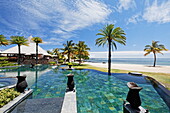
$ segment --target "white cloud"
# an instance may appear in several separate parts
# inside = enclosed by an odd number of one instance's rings
[[[132,23],[136,24],[137,22],[141,21],[140,17],[141,19],[141,14],[139,13],[135,15],[134,15],[130,18],[128,19],[127,24]]]
[[[59,23],[60,25],[59,24],[60,29],[65,31],[70,32],[77,30],[79,30],[88,26],[90,26],[94,24],[99,23],[106,22],[106,20],[108,16],[111,12],[111,10],[107,8],[108,7],[104,4],[100,2],[93,0],[77,0],[73,6],[75,8],[71,9],[69,8],[64,4],[62,5],[62,9],[60,13],[62,14],[61,17],[62,18]],[[56,32],[58,30],[57,28]]]
[[[43,44],[46,45],[61,45],[64,44],[59,41],[44,41]]]
[[[14,1],[10,1],[13,3],[3,2],[3,6],[5,6],[8,12],[7,14],[8,20],[5,20],[0,14],[0,20],[4,20],[2,22],[11,29],[16,32],[23,32],[23,34],[28,35],[29,35],[30,31],[32,35],[36,34],[43,35],[49,32],[51,36],[49,37],[55,37],[57,36],[63,39],[63,40],[67,39],[71,37],[76,37],[76,31],[94,25],[94,24],[103,23],[107,22],[107,19],[111,11],[107,6],[107,5],[102,2],[98,0],[37,0],[33,0],[29,1],[19,1],[21,2]],[[51,43],[47,37],[46,41],[50,44]],[[8,5],[11,4],[10,6]]]
[[[158,6],[157,0],[155,0],[151,6],[149,6],[145,9],[143,17],[146,21],[151,22],[165,23],[170,22],[170,0],[166,1],[168,2],[163,2],[159,5]]]
[[[136,5],[135,0],[119,0],[119,3],[117,7],[117,9],[120,13],[123,9],[126,10],[127,10],[131,8],[136,8]]]

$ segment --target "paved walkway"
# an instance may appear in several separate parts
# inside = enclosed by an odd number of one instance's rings
[[[71,91],[70,92],[66,92],[65,95],[63,105],[61,112],[62,113],[77,113],[77,107],[76,94],[76,90],[75,92]]]
[[[51,98],[35,99],[27,99],[25,100],[16,107],[11,113],[61,113],[62,103],[63,105],[63,99],[65,99],[61,97],[59,98]]]

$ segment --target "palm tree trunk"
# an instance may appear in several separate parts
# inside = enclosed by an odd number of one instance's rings
[[[153,67],[155,67],[156,63],[156,53],[154,53],[154,63]]]
[[[38,43],[36,43],[36,64],[38,64]]]
[[[81,63],[81,55],[79,50],[79,66]]]
[[[20,60],[21,56],[20,58],[21,54],[20,49],[20,45],[18,45],[18,53],[19,51],[18,56],[18,65],[22,64],[20,62]]]
[[[108,42],[109,44],[109,48],[108,61],[108,75],[111,75],[111,40],[107,40],[110,42]]]
[[[68,52],[68,62],[70,62],[70,52]]]

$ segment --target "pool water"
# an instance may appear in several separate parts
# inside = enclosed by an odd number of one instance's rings
[[[35,84],[32,85],[31,88],[32,89],[34,90],[33,97],[34,98],[49,98],[64,97],[66,89],[66,84],[67,80],[65,76],[63,76],[63,74],[61,70],[57,72],[55,71],[50,71],[46,73],[41,75],[37,80],[36,82],[35,80]]]
[[[67,78],[66,75],[70,73],[74,74],[74,81],[76,86],[77,98],[77,107],[78,113],[123,113],[123,101],[127,99],[126,98],[128,91],[127,82],[136,82],[139,86],[144,88],[140,91],[140,95],[142,102],[142,106],[146,109],[150,109],[148,110],[152,113],[168,113],[170,112],[168,107],[166,104],[151,84],[150,81],[147,80],[143,77],[138,77],[132,76],[125,74],[114,74],[111,76],[109,76],[105,73],[97,71],[91,70],[62,70],[58,68],[53,69],[48,67],[44,68],[43,67],[39,67],[39,68],[29,70],[27,73],[26,69],[24,69],[24,73],[23,72],[21,68],[19,69],[20,75],[24,74],[25,73],[27,74],[27,81],[29,85],[29,87],[33,89],[34,90],[32,99],[33,98],[49,98],[64,97],[66,89],[67,82]],[[9,73],[6,71],[4,76],[9,76],[18,74],[17,73],[15,68],[15,73],[11,74],[11,69]]]
[[[77,92],[78,112],[81,113],[122,113],[123,106],[123,100],[126,100],[126,97],[128,92],[127,81],[119,79],[113,76],[108,76],[95,71],[82,70],[75,74],[75,79]],[[146,109],[150,109],[148,110],[152,113],[169,113],[169,109],[162,99],[155,90],[151,84],[146,82],[146,84],[138,84],[139,86],[144,88],[140,91],[140,95],[142,102],[142,106]]]

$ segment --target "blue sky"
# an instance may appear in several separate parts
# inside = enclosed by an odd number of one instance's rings
[[[99,32],[98,30],[103,28],[107,24],[115,24],[115,27],[120,27],[124,30],[126,34],[127,40],[126,46],[118,44],[118,51],[143,51],[145,45],[151,44],[152,40],[160,41],[160,44],[164,44],[167,49],[170,49],[170,0],[27,0],[0,0],[0,34],[6,35],[7,39],[11,36],[19,35],[27,38],[27,37],[31,35],[35,38],[37,36],[43,38],[44,43],[39,45],[46,50],[51,50],[55,48],[61,48],[63,44],[68,40],[72,40],[76,43],[79,41],[84,41],[91,48],[91,52],[100,52],[107,51],[107,46],[101,47],[95,46],[95,40],[100,37],[95,34]],[[6,49],[14,45],[4,47],[0,47],[0,51]]]

